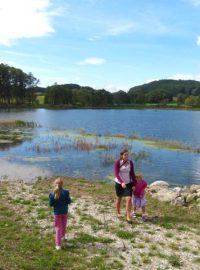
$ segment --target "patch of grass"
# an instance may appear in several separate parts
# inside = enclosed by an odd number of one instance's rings
[[[162,259],[167,259],[169,257],[167,255],[161,252],[157,252],[159,253],[155,253],[155,257],[156,256]]]
[[[185,245],[182,249],[183,252],[187,252],[187,254],[190,250],[191,249],[186,246]]]
[[[171,232],[167,232],[166,234],[165,232],[165,236],[168,238],[171,238],[175,235]]]
[[[45,208],[38,208],[37,211],[38,215],[38,219],[44,219],[48,217],[49,215],[50,210],[49,210]]]
[[[140,250],[141,249],[145,248],[145,244],[143,243],[138,243],[137,246]]]
[[[192,254],[197,255],[200,253],[196,250],[194,250],[193,249]]]
[[[85,214],[85,213],[81,215],[81,221],[85,221],[92,226],[101,226],[102,224],[103,223],[99,220],[95,218],[91,215]]]
[[[151,262],[151,260],[148,255],[146,255],[142,258],[142,262],[145,264],[150,264]]]
[[[164,202],[159,202],[154,198],[152,198],[148,193],[147,195],[148,205],[148,209],[149,215],[157,215],[158,219],[157,224],[163,227],[166,227],[166,229],[171,229],[171,223],[173,229],[179,228],[181,230],[185,231],[189,230],[186,228],[194,228],[198,230],[199,230],[199,211],[196,207],[190,208],[186,208],[179,206],[172,205],[168,203]]]
[[[146,243],[150,243],[151,241],[152,240],[148,237],[147,236],[143,237],[144,242]]]
[[[173,267],[177,267],[178,268],[182,266],[183,264],[181,261],[180,256],[176,255],[172,255],[168,257],[169,264],[170,263]]]
[[[150,244],[150,249],[154,251],[156,251],[158,248],[156,244],[152,244],[151,246]]]
[[[170,223],[165,223],[161,225],[163,226],[161,227],[164,227],[166,229],[173,229],[174,227],[174,225]]]
[[[73,240],[83,244],[86,244],[99,242],[98,237],[96,237],[92,235],[90,235],[86,233],[81,233],[83,234],[80,234]]]
[[[193,263],[200,264],[200,257],[196,258],[192,261],[195,262]]]
[[[180,231],[188,231],[190,229],[188,227],[184,225],[179,225],[181,226],[178,226],[177,230]]]
[[[119,231],[115,231],[115,233],[119,238],[123,239],[127,239],[131,240],[134,236],[135,235],[131,232],[123,230],[117,230]]]
[[[179,250],[179,246],[175,243],[174,242],[170,244],[169,247],[173,250],[178,251]]]
[[[38,102],[38,104],[43,105],[44,103],[44,95],[38,95],[36,99]]]

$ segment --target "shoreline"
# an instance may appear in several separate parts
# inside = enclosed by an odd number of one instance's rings
[[[0,108],[1,109],[51,109],[60,110],[67,109],[65,110],[76,109],[92,109],[96,110],[107,109],[109,110],[114,109],[124,110],[131,109],[146,109],[175,110],[195,111],[200,111],[200,107],[176,106],[164,105],[144,105],[142,104],[126,106],[124,105],[118,105],[97,107],[87,106],[87,107],[71,105],[53,105],[55,106],[50,105],[46,105],[42,104],[38,105],[17,105],[19,106],[13,105],[2,105],[1,103]]]

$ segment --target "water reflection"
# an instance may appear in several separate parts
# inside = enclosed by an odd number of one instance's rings
[[[65,175],[88,178],[92,180],[98,180],[113,179],[113,164],[118,155],[121,148],[126,145],[130,149],[131,155],[135,163],[135,170],[142,170],[149,183],[156,180],[165,180],[172,184],[184,185],[185,184],[200,183],[200,154],[190,152],[182,151],[153,148],[142,142],[143,141],[128,140],[128,136],[135,134],[145,137],[157,137],[163,139],[174,139],[180,142],[187,143],[196,147],[199,146],[200,119],[200,112],[171,111],[151,110],[57,110],[59,111],[41,109],[35,110],[19,110],[4,112],[0,113],[0,118],[12,118],[36,122],[44,127],[42,128],[35,128],[32,132],[32,138],[30,141],[24,140],[19,144],[0,152],[1,165],[0,178],[7,176],[12,179],[32,179],[37,176],[56,175]],[[116,135],[109,137],[104,135],[109,133]],[[124,136],[115,136],[122,133]],[[84,130],[89,132],[91,134],[86,134]]]

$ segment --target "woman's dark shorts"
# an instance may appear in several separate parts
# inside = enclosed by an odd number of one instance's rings
[[[132,195],[132,191],[133,183],[126,184],[126,188],[124,188],[126,189],[122,188],[121,184],[115,183],[116,196],[117,195],[119,197],[131,197]]]

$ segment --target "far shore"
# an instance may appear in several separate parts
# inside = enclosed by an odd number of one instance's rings
[[[199,111],[200,107],[191,107],[183,105],[167,104],[141,104],[119,105],[95,107],[89,106],[66,105],[65,104],[57,105],[37,104],[32,105],[28,104],[17,105],[13,104],[7,105],[9,104],[0,104],[0,109],[35,109],[39,108],[48,109],[56,109],[54,110],[65,109],[154,109],[173,110],[184,110]]]

